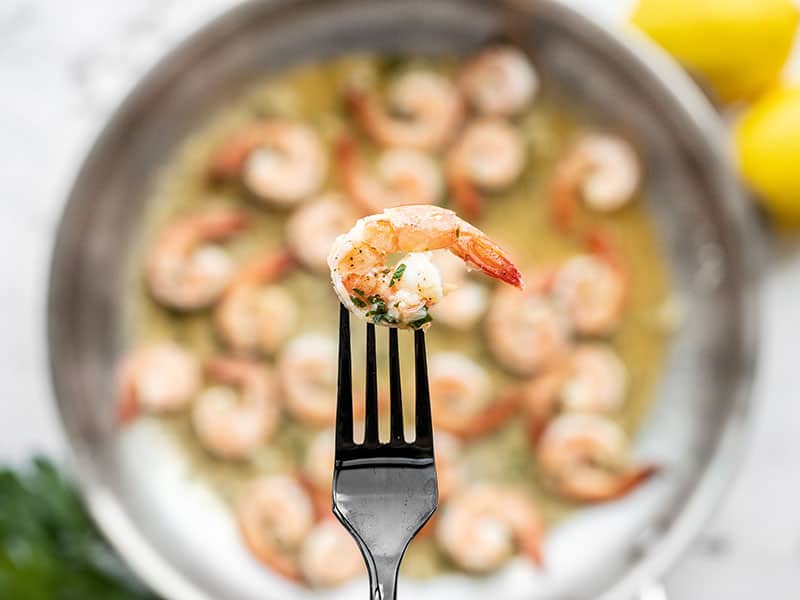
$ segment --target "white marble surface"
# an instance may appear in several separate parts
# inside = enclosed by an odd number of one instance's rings
[[[172,44],[199,24],[232,4],[235,0],[147,0],[62,2],[58,0],[1,0],[0,5],[0,175],[0,241],[0,281],[4,282],[0,299],[0,381],[3,391],[0,407],[0,460],[22,461],[35,450],[58,454],[63,448],[47,380],[43,320],[48,254],[64,195],[83,152],[112,109],[141,73]],[[796,340],[800,339],[800,241],[785,240],[774,243],[774,253],[765,276],[764,341],[756,392],[760,407],[753,441],[741,473],[710,524],[666,579],[670,597],[685,600],[751,600],[758,597],[780,600],[800,597],[800,396],[798,389]],[[617,18],[630,3],[626,0],[580,0],[572,3],[608,18]],[[792,70],[800,75],[800,52],[795,52]]]

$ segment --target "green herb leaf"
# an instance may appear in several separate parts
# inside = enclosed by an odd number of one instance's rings
[[[403,274],[406,269],[406,265],[402,263],[397,266],[397,267],[392,275],[390,282],[390,287],[394,286],[394,284],[402,278]]]
[[[359,298],[355,296],[350,296],[351,301],[358,307],[361,308],[365,308],[367,305],[364,301]]]
[[[72,486],[53,464],[39,457],[27,469],[20,471],[0,468],[0,598],[34,600],[77,600],[92,599],[115,600],[157,600],[130,573],[102,537],[86,513]]]
[[[409,326],[413,329],[418,329],[427,323],[432,322],[433,319],[428,312],[424,317],[411,322],[409,322]]]

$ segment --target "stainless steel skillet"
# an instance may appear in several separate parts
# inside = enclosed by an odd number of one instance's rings
[[[552,0],[506,2],[478,0],[279,0],[245,3],[212,22],[167,56],[136,88],[101,134],[79,173],[65,209],[53,256],[48,313],[50,356],[55,391],[85,497],[102,528],[141,576],[166,597],[183,600],[317,598],[258,569],[241,548],[225,508],[201,482],[189,479],[179,451],[153,428],[122,439],[114,433],[110,403],[113,365],[124,344],[121,325],[125,315],[121,279],[127,257],[139,233],[140,218],[153,176],[182,138],[248,80],[298,62],[359,50],[440,54],[467,53],[488,39],[508,33],[531,53],[547,85],[557,86],[582,111],[631,132],[644,150],[649,167],[647,196],[678,292],[682,315],[657,401],[637,444],[637,452],[669,466],[665,475],[641,493],[619,503],[590,510],[558,527],[548,539],[548,570],[543,575],[517,563],[486,581],[455,577],[402,585],[406,598],[481,598],[491,594],[504,598],[630,598],[662,574],[704,522],[740,459],[751,410],[750,389],[756,354],[757,313],[756,284],[759,235],[729,166],[715,114],[683,74],[651,47],[617,36]],[[347,598],[363,590],[359,581],[353,587],[318,597]]]

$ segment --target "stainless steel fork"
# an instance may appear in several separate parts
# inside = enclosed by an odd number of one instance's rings
[[[343,305],[340,309],[339,347],[339,374],[337,410],[335,461],[333,481],[333,512],[356,540],[364,557],[369,575],[372,600],[395,600],[398,570],[408,544],[436,510],[438,499],[438,488],[435,468],[424,331],[414,331],[416,406],[416,434],[414,442],[405,442],[397,329],[389,330],[390,394],[390,440],[384,444],[379,441],[375,326],[368,323],[366,341],[366,406],[364,443],[356,444],[353,435],[352,380],[350,345],[349,312]]]

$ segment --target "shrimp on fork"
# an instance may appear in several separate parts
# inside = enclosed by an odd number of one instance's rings
[[[348,93],[348,101],[363,128],[376,142],[384,146],[409,148],[432,151],[439,149],[450,140],[462,121],[464,114],[463,101],[456,87],[444,77],[430,71],[416,70],[402,74],[389,85],[385,100],[389,106],[382,106],[379,98],[372,92],[353,87]]]
[[[242,231],[249,223],[249,216],[240,210],[230,209],[210,209],[202,212],[183,217],[167,226],[149,252],[145,268],[145,277],[151,293],[156,300],[168,307],[187,311],[206,308],[218,299],[234,275],[235,269],[234,261],[224,249],[210,243],[228,238]]]
[[[428,310],[441,299],[444,292],[441,277],[428,252],[445,248],[469,265],[479,269],[489,276],[519,288],[523,287],[522,276],[517,268],[498,245],[482,232],[449,210],[433,206],[404,206],[385,210],[381,213],[360,219],[348,233],[338,237],[328,258],[334,288],[340,300],[350,311],[375,323],[402,328],[421,328],[432,320]],[[404,254],[395,266],[390,266],[388,259],[391,254]]]

